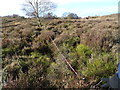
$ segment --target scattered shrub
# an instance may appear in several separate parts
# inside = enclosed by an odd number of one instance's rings
[[[99,79],[103,77],[108,77],[114,73],[115,73],[116,66],[115,63],[114,63],[111,61],[107,62],[107,63],[101,59],[96,59],[92,62],[87,64],[87,68],[86,66],[82,72],[85,76],[90,77],[92,77],[96,79],[99,78]]]
[[[90,59],[92,51],[91,50],[88,46],[81,44],[77,46],[76,50],[79,55],[84,58],[87,57],[89,57]]]

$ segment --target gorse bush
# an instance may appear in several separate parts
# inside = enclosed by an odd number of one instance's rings
[[[84,58],[89,57],[90,58],[92,52],[90,48],[88,46],[81,44],[77,46],[76,50],[78,54],[79,55]]]
[[[87,64],[87,68],[86,66],[82,72],[85,76],[89,77],[93,77],[97,79],[99,76],[99,79],[103,77],[108,77],[113,74],[111,73],[114,73],[116,68],[115,62],[114,64],[112,61],[106,63],[106,62],[101,59],[95,59],[95,60]]]
[[[96,51],[98,52],[94,51],[92,54],[92,56],[94,53],[94,56],[91,57],[93,58],[89,58],[87,62],[85,67],[82,68],[82,74],[89,78],[91,78],[93,81],[93,79],[97,81],[104,77],[108,77],[114,74],[116,70],[117,59],[112,53],[104,52]]]

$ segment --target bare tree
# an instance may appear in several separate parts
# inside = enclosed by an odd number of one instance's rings
[[[26,3],[22,5],[24,5],[23,11],[24,10],[25,11],[27,16],[36,17],[38,18],[44,16],[44,14],[48,13],[53,10],[57,7],[57,5],[49,0],[26,0]]]

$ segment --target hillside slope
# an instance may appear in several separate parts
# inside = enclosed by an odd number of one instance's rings
[[[2,19],[3,23],[2,28],[2,38],[3,36],[2,45],[3,50],[2,55],[3,61],[2,65],[7,75],[3,78],[6,80],[6,85],[3,87],[7,87],[18,88],[23,87],[27,88],[30,87],[34,87],[38,88],[43,87],[75,88],[83,88],[90,87],[95,84],[103,77],[108,77],[112,75],[116,72],[116,65],[118,61],[117,53],[118,45],[118,23],[117,14],[101,16],[83,18],[79,19],[42,19],[40,24],[35,18],[11,17],[3,17]],[[60,52],[66,57],[69,62],[79,75],[79,78],[86,78],[86,80],[78,80],[74,74],[64,60],[65,58],[61,56]],[[53,42],[54,42],[61,51],[58,51]]]

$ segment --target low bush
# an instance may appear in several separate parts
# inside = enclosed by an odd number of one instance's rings
[[[90,59],[92,51],[91,50],[88,46],[81,44],[77,46],[76,50],[79,55],[84,58],[89,57]]]
[[[87,64],[87,67],[84,67],[84,70],[82,71],[83,75],[87,76],[88,77],[92,77],[96,79],[99,78],[99,79],[103,77],[108,77],[114,73],[115,73],[116,66],[115,63],[114,63],[111,61],[106,63],[106,62],[101,59],[96,59],[92,62]]]

